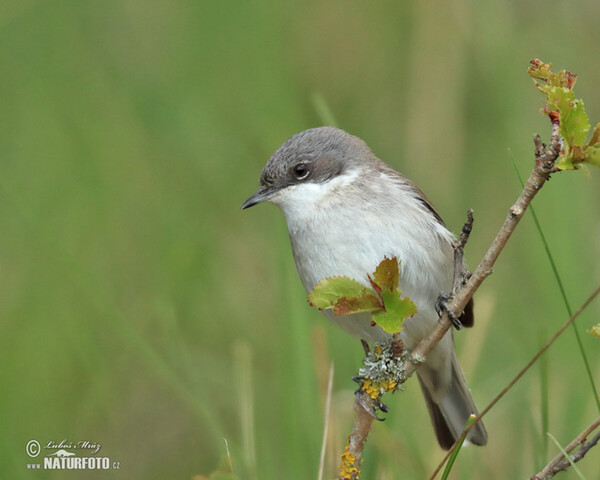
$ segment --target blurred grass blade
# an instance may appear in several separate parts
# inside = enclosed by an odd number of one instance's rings
[[[322,94],[316,92],[311,95],[311,102],[314,109],[320,121],[323,125],[332,126],[338,126],[338,123],[334,115],[332,110]]]
[[[548,445],[547,436],[543,433],[549,431],[549,413],[548,370],[548,361],[546,355],[542,355],[539,361],[540,387],[541,419],[541,426],[542,430],[541,441],[541,458],[543,459],[547,458]],[[546,338],[545,332],[545,328],[542,328],[540,332],[540,348],[544,343],[543,338]]]
[[[571,465],[573,469],[577,474],[581,480],[586,480],[582,473],[581,472],[571,458],[571,457],[564,449],[557,440],[552,434],[548,432],[547,434],[556,445],[561,452]]]
[[[254,400],[252,366],[252,352],[250,346],[244,342],[239,342],[234,345],[234,361],[236,373],[236,384],[239,390],[239,404],[240,418],[242,433],[244,459],[252,478],[256,478],[256,468],[257,464],[256,459],[255,434],[254,419]]]
[[[566,294],[566,292],[556,265],[547,241],[544,234],[534,208],[532,204],[528,207],[531,212],[534,222],[539,234],[556,280],[569,316],[574,316]],[[584,347],[575,320],[572,325],[580,352],[591,386],[594,398],[599,412],[600,412],[600,397],[598,392]],[[515,161],[514,155],[509,150],[513,168],[523,189],[524,183]]]
[[[226,438],[223,438],[224,441],[226,449],[227,458],[229,465],[230,470],[232,474],[234,473],[233,466],[232,458],[231,455],[228,442]]]
[[[320,459],[318,475],[318,480],[322,480],[324,474],[325,458],[327,443],[329,433],[330,413],[331,402],[333,385],[334,371],[334,365],[331,361],[329,373],[329,377],[327,389],[327,394],[325,406],[324,425],[323,432],[322,445],[320,455]]]
[[[449,458],[442,476],[442,480],[447,480],[454,463],[461,449],[466,437],[468,433],[466,430],[473,422],[476,416],[472,414],[467,420],[465,425],[465,429],[461,435],[455,448]]]

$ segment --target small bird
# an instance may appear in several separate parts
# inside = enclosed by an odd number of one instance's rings
[[[279,147],[262,170],[258,191],[243,203],[242,210],[266,201],[277,205],[285,216],[298,275],[308,294],[323,277],[346,276],[370,287],[368,276],[386,256],[400,261],[399,289],[414,302],[419,311],[405,322],[400,338],[408,349],[413,349],[432,329],[438,318],[438,301],[441,295],[452,291],[454,270],[453,235],[446,227],[440,216],[419,188],[408,179],[377,158],[361,139],[335,127],[317,127],[295,134]],[[417,374],[439,444],[444,449],[449,449],[462,431],[469,416],[477,411],[455,353],[452,332],[448,331],[418,370]],[[324,314],[350,334],[370,342],[383,342],[389,335],[372,322],[370,312],[338,316],[325,309]],[[467,438],[473,444],[486,445],[488,434],[480,421],[470,432]],[[466,327],[474,325],[471,301],[459,318]]]

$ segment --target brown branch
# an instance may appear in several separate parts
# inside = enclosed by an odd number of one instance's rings
[[[475,418],[471,425],[465,428],[464,433],[470,431],[489,411],[517,382],[535,363],[539,358],[562,334],[588,306],[600,293],[600,286],[598,286],[595,291],[591,294],[581,306],[557,331],[551,338],[534,356],[509,383]],[[453,445],[434,471],[428,480],[433,480],[447,461],[451,454],[458,444],[458,439]]]
[[[436,325],[427,337],[423,339],[402,363],[401,367],[405,373],[404,380],[408,379],[425,360],[428,355],[451,327],[448,310],[459,316],[468,302],[484,280],[490,275],[494,264],[532,200],[548,179],[552,173],[556,172],[555,166],[560,150],[560,144],[559,129],[557,124],[553,124],[550,146],[544,145],[538,135],[534,135],[535,153],[535,162],[534,167],[518,199],[510,208],[506,219],[479,265],[463,287],[458,290],[439,319]],[[358,478],[359,474],[360,458],[374,418],[373,413],[358,398],[355,402],[356,417],[352,432],[349,438],[345,453],[342,457],[342,464],[340,468],[340,479],[351,479]],[[356,473],[343,468],[348,465],[356,466]],[[468,238],[468,232],[464,232],[458,243]],[[470,217],[467,223],[469,229],[472,222]],[[348,460],[353,460],[352,464]]]
[[[590,440],[586,441],[587,437],[597,428],[600,427],[600,416],[578,435],[564,449],[567,454],[574,450],[577,446],[581,446],[574,455],[571,455],[571,461],[575,463],[582,459],[590,449],[596,445],[600,439],[600,431]],[[539,472],[531,477],[530,480],[544,480],[552,477],[558,473],[567,469],[572,464],[561,452],[556,456]]]
[[[360,478],[360,467],[362,460],[362,453],[368,437],[372,423],[377,418],[374,414],[376,407],[376,403],[374,399],[361,390],[357,391],[354,403],[354,408],[356,415],[353,427],[346,446],[346,450],[342,457],[342,462],[340,466],[340,471],[339,480],[355,480]]]

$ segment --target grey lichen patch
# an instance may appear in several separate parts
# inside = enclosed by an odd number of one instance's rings
[[[418,365],[423,364],[426,360],[426,359],[423,355],[417,354],[415,354],[410,356],[410,361],[414,364]]]
[[[388,384],[392,381],[399,389],[401,384],[406,380],[406,370],[403,365],[406,359],[411,355],[405,348],[400,355],[395,354],[392,339],[376,344],[364,359],[363,366],[358,373],[360,378],[367,379],[375,383],[383,383]]]

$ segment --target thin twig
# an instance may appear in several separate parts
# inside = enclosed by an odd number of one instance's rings
[[[590,449],[597,444],[600,439],[600,431],[591,440],[586,442],[587,437],[597,428],[600,427],[600,417],[599,417],[571,441],[563,450],[568,454],[578,446],[580,447],[575,454],[571,456],[571,461],[575,463],[583,458]],[[567,469],[572,463],[561,453],[559,453],[539,472],[531,477],[530,480],[544,480],[552,477],[559,472]]]
[[[583,458],[588,451],[600,441],[600,432],[597,432],[592,439],[582,444],[581,448],[571,457],[574,462],[576,462]],[[556,466],[557,472],[564,469],[560,465]]]
[[[357,414],[357,420],[352,431],[349,443],[350,447],[348,451],[352,452],[356,459],[356,464],[360,465],[362,451],[366,442],[370,427],[375,418],[372,413],[375,409],[374,401],[370,396],[360,391],[356,396],[354,404],[354,408]]]
[[[359,389],[356,393],[354,404],[354,409],[356,413],[354,424],[346,447],[346,451],[342,457],[342,463],[340,466],[340,471],[339,480],[357,480],[360,476],[360,468],[362,460],[362,454],[373,422],[377,417],[372,413],[376,411],[376,404],[375,400],[363,391]]]
[[[465,431],[470,431],[483,417],[516,383],[534,364],[540,357],[560,336],[600,293],[600,285],[595,290],[586,300],[581,306],[557,331],[548,341],[534,356],[527,364],[511,381],[479,414],[474,420],[472,424],[465,428]],[[456,441],[430,477],[429,480],[433,480],[437,475],[458,443],[458,441]]]

